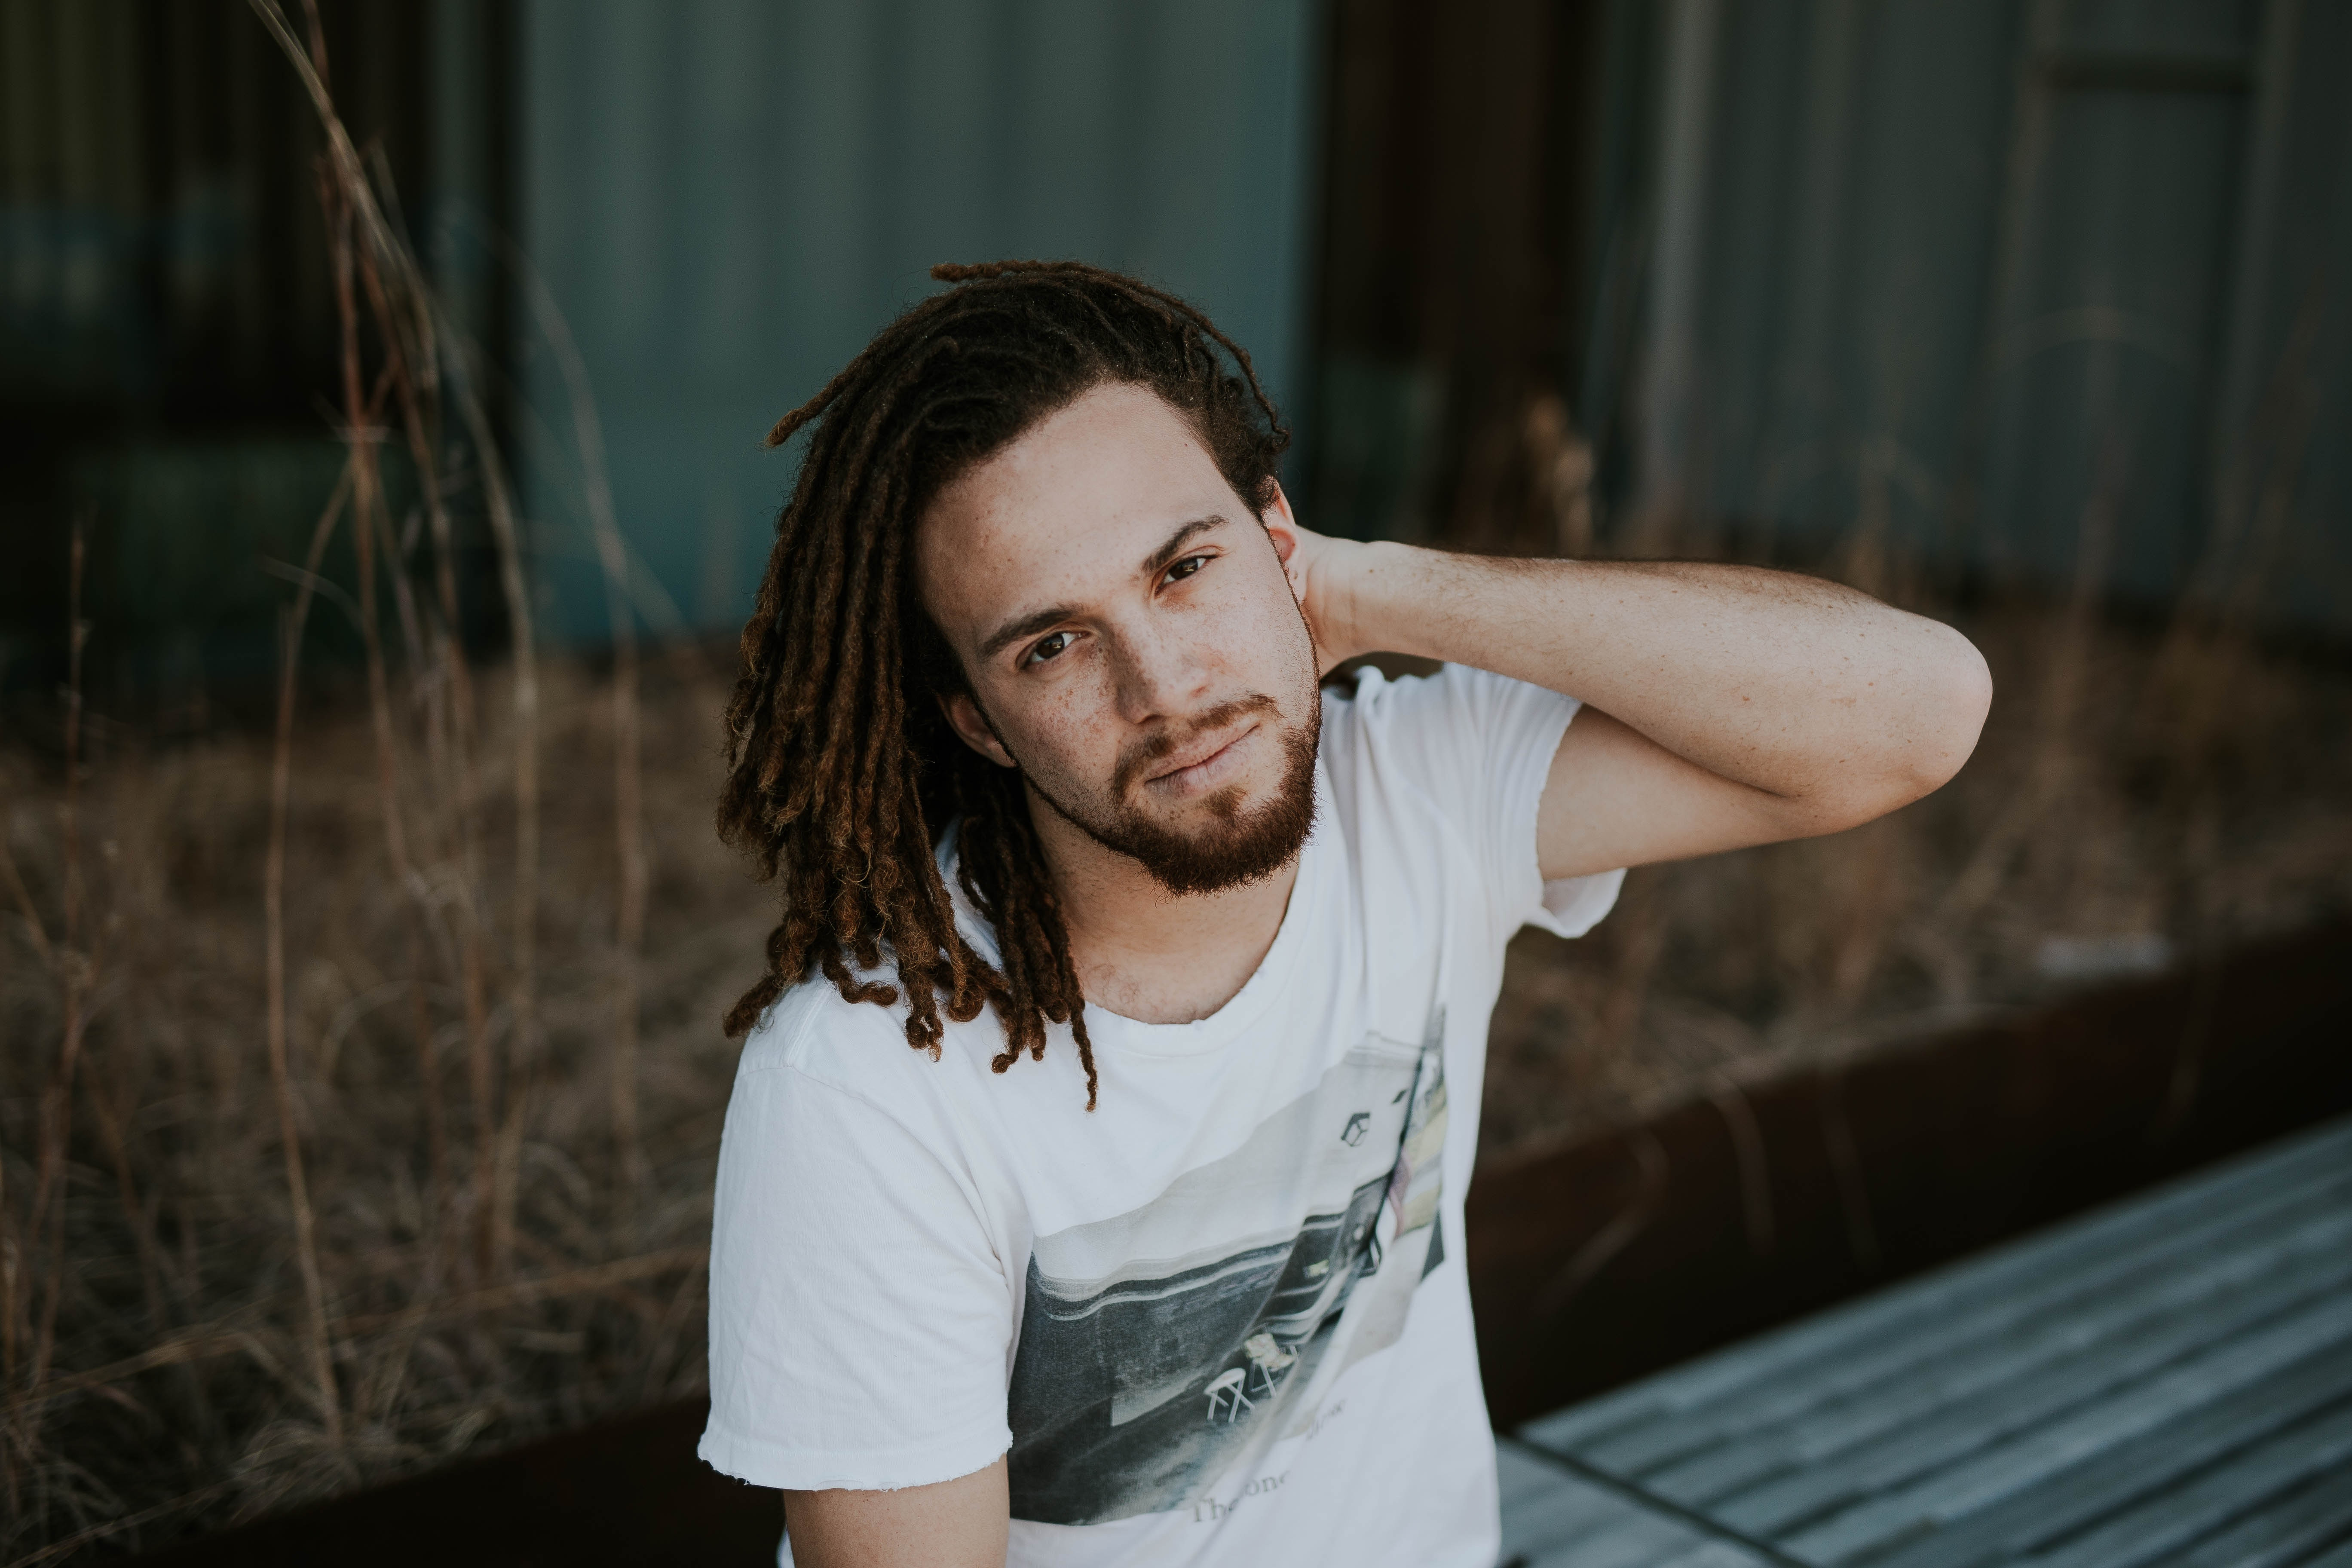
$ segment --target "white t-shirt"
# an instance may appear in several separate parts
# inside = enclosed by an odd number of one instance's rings
[[[895,1489],[964,1476],[1011,1450],[1011,1565],[1332,1564],[1332,1568],[1492,1568],[1499,1540],[1494,1447],[1480,1383],[1461,1242],[1489,1024],[1507,940],[1525,922],[1581,935],[1613,904],[1622,872],[1544,884],[1536,861],[1537,805],[1574,700],[1497,676],[1451,667],[1426,679],[1361,676],[1352,696],[1326,692],[1316,816],[1281,929],[1257,972],[1215,1016],[1189,1025],[1149,1026],[1089,1008],[1100,1101],[1091,1114],[1068,1029],[1052,1030],[1045,1060],[990,1071],[1003,1037],[993,1012],[947,1028],[940,1061],[906,1045],[902,1009],[846,1003],[821,978],[788,992],[747,1041],[722,1134],[710,1274],[710,1415],[699,1455],[720,1471],[771,1488]],[[959,901],[965,935],[992,956],[992,933]]]

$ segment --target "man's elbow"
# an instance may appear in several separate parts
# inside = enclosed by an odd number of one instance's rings
[[[1934,653],[1900,699],[1900,711],[1887,715],[1889,742],[1874,765],[1838,770],[1838,784],[1811,802],[1811,833],[1833,833],[1860,826],[1921,799],[1950,782],[1972,754],[1989,713],[1992,696],[1992,676],[1980,652],[1960,633],[1938,625]]]
[[[1958,773],[1973,752],[1989,715],[1993,697],[1993,677],[1980,651],[1966,637],[1949,626],[1939,626],[1942,657],[1937,661],[1937,678],[1924,705],[1925,732],[1912,760],[1912,782],[1916,788],[1908,799],[1917,799],[1942,786]]]
[[[1890,759],[1880,803],[1869,815],[1874,817],[1916,801],[1949,783],[1974,752],[1990,711],[1993,692],[1991,673],[1981,653],[1966,637],[1949,626],[1937,625],[1934,654],[1908,701],[1907,721],[1897,727],[1906,741]]]

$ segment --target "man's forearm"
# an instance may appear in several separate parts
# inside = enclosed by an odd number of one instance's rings
[[[1817,579],[1733,564],[1498,561],[1381,542],[1334,554],[1339,581],[1321,585],[1334,658],[1383,649],[1475,666],[1578,696],[1671,752],[1722,777],[1789,800],[1810,799],[1836,811],[1848,795],[1856,812],[1927,792],[1951,775],[1972,748],[1990,693],[1990,680],[1977,650],[1953,629]]]

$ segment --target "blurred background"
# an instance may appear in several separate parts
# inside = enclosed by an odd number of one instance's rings
[[[1068,255],[1137,272],[1199,301],[1252,351],[1298,434],[1287,486],[1329,531],[1548,550],[1704,548],[1810,559],[1835,544],[1906,555],[1953,579],[2067,586],[2095,493],[2116,513],[2095,545],[2103,593],[2147,608],[2251,570],[2276,625],[2342,632],[2351,601],[2344,458],[2347,247],[2343,17],[2332,7],[2215,0],[1973,5],[1519,3],[767,5],[333,1],[321,8],[345,117],[382,163],[439,290],[499,369],[548,637],[582,645],[609,639],[537,287],[570,326],[594,392],[639,613],[666,631],[739,626],[786,476],[758,437],[922,291],[933,260]],[[335,386],[338,335],[317,208],[315,117],[271,42],[240,5],[11,2],[5,12],[7,527],[34,552],[5,588],[11,668],[52,666],[65,518],[88,507],[117,679],[161,698],[233,668],[263,603],[242,563],[259,542],[302,535],[340,459],[317,405]]]
[[[1497,1017],[1482,1152],[1496,1170],[1689,1104],[2344,919],[2352,882],[2352,9],[2305,0],[0,0],[0,1288],[9,1563],[118,1552],[697,1391],[709,1171],[734,1052],[715,1020],[757,971],[768,897],[710,842],[719,707],[793,459],[759,442],[951,260],[1071,257],[1131,271],[1195,300],[1250,352],[1296,433],[1284,480],[1309,527],[1521,554],[1729,557],[1822,573],[1963,626],[1992,658],[2000,697],[1979,760],[1937,798],[1853,836],[1635,874],[1619,914],[1582,945],[1522,936]],[[2164,1043],[2160,1127],[2194,1121],[2197,1062]]]

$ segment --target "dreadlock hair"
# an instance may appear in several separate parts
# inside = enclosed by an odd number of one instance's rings
[[[820,971],[847,1001],[907,1005],[906,1040],[938,1058],[945,1016],[966,1023],[992,1004],[1004,1029],[998,1073],[1024,1055],[1043,1060],[1048,1022],[1071,1026],[1092,1110],[1099,1088],[1066,927],[1031,822],[1020,774],[976,755],[946,724],[940,700],[970,688],[959,660],[930,620],[916,585],[914,535],[925,505],[945,486],[1097,385],[1126,382],[1152,390],[1189,422],[1234,491],[1263,516],[1289,436],[1244,352],[1191,304],[1137,280],[1081,263],[1009,262],[933,267],[931,278],[954,286],[904,312],[812,399],[776,423],[767,446],[813,432],[740,646],[740,673],[725,715],[728,774],[716,816],[721,838],[751,855],[761,878],[782,881],[782,918],[766,942],[767,971],[726,1016],[729,1035],[745,1034],[784,990]],[[960,821],[960,885],[996,933],[1002,966],[988,963],[959,932],[933,847]],[[879,969],[886,948],[896,965],[898,987],[859,976]]]

